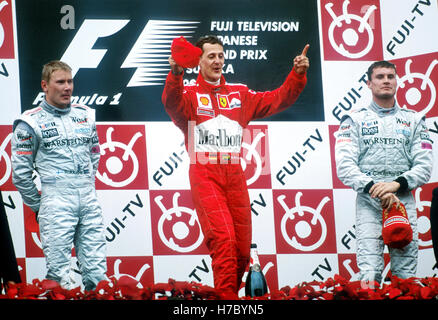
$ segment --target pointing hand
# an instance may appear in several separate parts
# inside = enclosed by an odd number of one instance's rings
[[[309,44],[307,44],[304,48],[301,54],[301,55],[295,57],[294,62],[294,66],[295,70],[298,74],[302,74],[306,73],[306,72],[309,67],[309,60],[307,56],[307,52],[309,48]]]

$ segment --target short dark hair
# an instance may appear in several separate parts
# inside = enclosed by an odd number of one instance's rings
[[[371,77],[374,69],[377,68],[390,68],[394,69],[395,73],[397,73],[396,66],[388,61],[383,60],[381,61],[377,61],[370,65],[367,71],[368,80],[371,80]]]
[[[203,46],[205,43],[214,44],[218,44],[222,46],[222,49],[224,46],[221,40],[215,35],[207,35],[199,38],[195,45],[195,46],[201,48],[203,51]]]

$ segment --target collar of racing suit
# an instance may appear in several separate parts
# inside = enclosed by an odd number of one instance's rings
[[[398,102],[395,102],[393,107],[389,108],[384,108],[380,106],[374,101],[372,101],[369,106],[369,108],[381,116],[389,115],[393,115],[394,114],[398,111],[399,107],[397,103]]]
[[[50,104],[44,99],[41,103],[40,106],[46,111],[52,114],[57,116],[61,116],[69,113],[71,109],[71,105],[70,104],[65,108],[59,108],[54,106]]]
[[[197,78],[197,84],[205,89],[214,93],[221,91],[222,87],[225,86],[226,82],[224,77],[225,76],[221,75],[220,84],[218,85],[214,85],[207,82],[203,77],[200,71]]]

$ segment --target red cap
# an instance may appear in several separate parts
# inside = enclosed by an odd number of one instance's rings
[[[409,222],[405,206],[401,202],[397,210],[397,204],[393,203],[391,207],[383,210],[382,215],[382,234],[384,242],[388,247],[395,248],[402,248],[409,244],[412,240],[413,236],[413,232]]]
[[[174,38],[171,47],[171,53],[172,57],[178,65],[184,68],[192,68],[196,67],[199,63],[200,57],[202,54],[202,49],[193,45],[189,42],[182,36],[179,38]]]

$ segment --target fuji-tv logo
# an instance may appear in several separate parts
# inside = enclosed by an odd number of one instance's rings
[[[382,50],[381,25],[378,0],[358,0],[354,1],[344,0],[323,0],[321,3],[321,19],[324,50],[324,56],[325,60],[381,60],[383,55]]]
[[[174,38],[181,36],[188,38],[195,32],[197,25],[201,22],[191,21],[149,20],[132,48],[122,64],[120,68],[135,68],[136,70],[126,87],[146,86],[163,85],[169,70],[168,60],[171,44]],[[124,28],[131,20],[107,19],[85,19],[60,60],[69,64],[72,69],[73,78],[79,70],[83,68],[97,68],[99,64],[105,56],[107,49],[93,49],[94,44],[101,38],[112,36]]]
[[[277,200],[275,211],[276,213],[276,232],[278,252],[284,253],[297,252],[295,253],[324,252],[332,252],[336,250],[336,241],[333,237],[334,233],[334,212],[331,193],[320,190],[311,190],[292,192],[294,191],[275,191],[274,196]]]
[[[204,254],[208,252],[205,245],[203,244],[204,238],[198,217],[192,203],[190,191],[185,190],[175,191],[166,190],[164,191],[150,191],[151,200],[151,215],[152,225],[156,226],[152,231],[153,238],[154,254]]]
[[[99,167],[96,176],[96,189],[120,189],[118,188],[131,189],[139,188],[142,189],[147,188],[147,162],[145,154],[146,143],[145,142],[145,128],[141,125],[98,125],[97,130],[99,135],[100,147],[100,158]]]
[[[396,65],[397,71],[398,83],[398,87],[396,95],[397,101],[402,108],[406,108],[414,110],[422,114],[427,117],[434,117],[438,116],[437,99],[438,73],[438,53],[432,53],[419,56],[404,58],[391,61]]]

